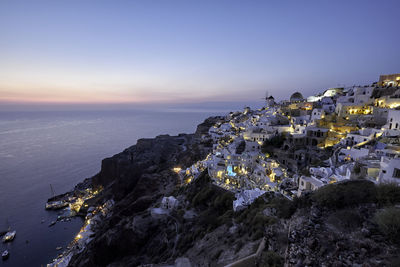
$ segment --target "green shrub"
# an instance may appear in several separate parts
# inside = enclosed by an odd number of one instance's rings
[[[204,213],[206,214],[202,214],[200,220],[200,224],[206,228],[208,232],[218,227],[219,225],[218,217],[211,213]]]
[[[180,209],[176,211],[178,212],[177,213],[178,217],[183,218],[184,214],[185,214],[185,210],[181,209]]]
[[[379,204],[384,205],[392,205],[398,203],[400,203],[400,186],[399,186],[395,184],[380,184],[378,185],[377,186],[377,200]]]
[[[214,201],[213,205],[214,209],[219,209],[224,211],[228,210],[232,210],[233,208],[232,204],[234,199],[235,198],[233,194],[229,192],[227,192],[223,194],[218,196]]]
[[[212,258],[215,260],[219,260],[218,259],[222,253],[224,251],[221,249],[219,250],[214,254]]]
[[[398,256],[392,259],[391,260],[389,266],[392,267],[396,267],[400,266],[400,256]]]
[[[191,235],[183,235],[183,237],[179,239],[177,246],[178,249],[184,251],[185,251],[189,248],[193,246],[193,240]]]
[[[264,231],[262,229],[258,229],[252,234],[251,238],[253,241],[257,240],[263,237],[264,235]]]
[[[235,253],[238,253],[243,246],[244,244],[242,240],[239,240],[236,244],[235,249]]]
[[[278,254],[273,251],[266,251],[262,253],[260,259],[260,265],[258,266],[269,267],[279,267],[284,266],[284,261],[282,257]]]
[[[297,208],[295,209],[302,208],[306,208],[311,207],[312,203],[312,197],[311,199],[312,194],[306,192],[299,197],[295,197],[293,200],[293,205]]]
[[[209,187],[205,187],[195,195],[192,201],[193,205],[197,206],[203,204],[205,204],[210,198],[213,193],[212,189]]]
[[[400,243],[400,209],[397,209],[393,207],[391,207],[383,210],[375,214],[375,215],[374,219],[378,226],[380,231],[391,241],[393,242]]]
[[[218,224],[220,225],[227,224],[228,227],[232,226],[233,211],[231,210],[229,210],[224,213],[224,214],[219,217],[218,218]]]
[[[261,214],[257,214],[254,218],[253,216],[252,223],[251,221],[252,226],[263,226],[265,222],[266,222],[268,217],[265,216]]]
[[[320,206],[333,209],[337,209],[354,206],[359,204],[376,202],[376,189],[375,185],[371,182],[364,180],[353,180],[343,183],[331,184],[324,187],[314,192],[311,198],[314,201]]]
[[[333,213],[328,217],[328,221],[337,227],[341,228],[343,230],[351,230],[362,225],[363,219],[357,210],[351,209],[352,208],[348,209],[339,210]]]
[[[267,153],[271,155],[273,154],[273,149],[276,148],[280,148],[283,144],[286,138],[285,135],[281,134],[280,134],[278,135],[277,135],[268,140],[264,141],[264,142],[261,148],[262,153]]]
[[[287,199],[283,197],[278,197],[280,198],[274,198],[271,203],[274,208],[275,208],[277,212],[277,216],[281,218],[287,219],[291,217],[296,210],[296,206],[294,202]]]

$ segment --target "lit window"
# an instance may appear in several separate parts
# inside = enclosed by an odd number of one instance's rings
[[[400,169],[396,168],[394,168],[393,175],[394,178],[400,178]]]

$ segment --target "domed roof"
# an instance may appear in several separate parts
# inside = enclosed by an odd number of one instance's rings
[[[304,100],[304,99],[301,93],[300,92],[296,92],[292,94],[290,98],[291,103],[292,102],[296,101],[300,101]]]

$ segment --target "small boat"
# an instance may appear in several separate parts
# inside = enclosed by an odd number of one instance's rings
[[[52,221],[48,226],[50,227],[56,224],[56,221]]]
[[[60,246],[55,248],[57,249],[55,250],[61,250],[63,248]]]
[[[16,231],[10,231],[6,233],[3,237],[3,242],[8,242],[12,241],[15,237],[16,233]]]
[[[8,250],[5,250],[2,254],[2,259],[4,260],[8,259],[9,255],[9,254]]]
[[[45,209],[49,210],[50,209],[55,210],[63,208],[69,205],[68,202],[61,200],[59,201],[55,201],[47,202],[45,206]]]

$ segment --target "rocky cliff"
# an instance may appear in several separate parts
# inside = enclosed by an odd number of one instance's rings
[[[95,237],[85,249],[71,260],[70,266],[105,266],[114,262],[118,262],[131,255],[135,258],[142,258],[147,260],[135,260],[135,263],[144,262],[151,262],[151,257],[146,251],[151,251],[150,241],[163,244],[160,239],[166,238],[156,231],[157,227],[164,229],[175,229],[174,223],[168,222],[172,217],[166,217],[164,222],[153,219],[149,214],[149,209],[160,204],[162,197],[171,195],[181,184],[179,177],[172,169],[176,166],[187,167],[206,156],[209,151],[210,147],[202,143],[200,138],[202,134],[206,134],[210,126],[219,121],[220,117],[210,117],[197,127],[197,131],[193,134],[181,134],[177,136],[161,135],[151,139],[139,139],[137,144],[112,157],[103,160],[100,172],[89,180],[93,187],[102,189],[100,194],[87,202],[88,206],[95,206],[104,203],[109,199],[113,199],[115,204],[109,217],[98,225]],[[168,226],[162,226],[165,222]]]

